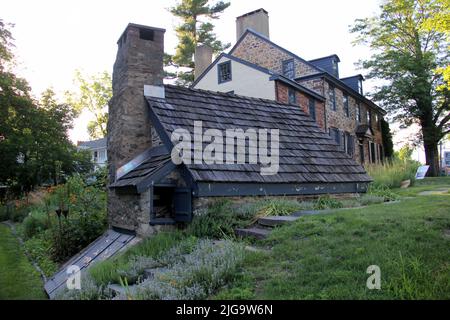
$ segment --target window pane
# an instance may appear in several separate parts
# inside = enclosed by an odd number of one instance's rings
[[[349,116],[349,101],[348,96],[344,95],[343,98],[344,107],[344,111],[347,117]]]
[[[292,59],[288,60],[286,60],[282,62],[283,71],[283,75],[288,78],[291,79],[295,78],[295,69],[294,60]]]
[[[288,95],[289,103],[292,104],[296,104],[296,95],[295,90],[291,89],[288,90]]]
[[[329,96],[332,108],[332,110],[336,111],[336,105],[335,92],[335,88],[330,86],[329,91]]]
[[[218,65],[218,69],[219,75],[218,74],[219,79],[219,83],[223,83],[224,82],[229,81],[232,79],[231,74],[231,62],[229,61],[227,62],[225,62]]]
[[[316,112],[315,101],[314,99],[310,99],[309,102],[309,111],[310,117],[314,120],[316,120]]]

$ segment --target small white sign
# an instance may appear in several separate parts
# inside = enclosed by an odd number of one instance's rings
[[[424,179],[429,168],[429,166],[427,165],[425,166],[420,166],[417,171],[416,176],[416,180],[422,180]]]

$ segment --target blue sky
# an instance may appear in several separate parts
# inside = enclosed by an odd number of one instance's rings
[[[125,1],[113,0],[41,0],[37,1],[25,0],[2,0],[1,18],[8,22],[14,23],[13,33],[15,40],[18,62],[17,71],[30,82],[33,92],[37,96],[47,87],[52,86],[56,92],[61,93],[73,87],[72,81],[75,69],[80,69],[87,73],[94,73],[106,70],[111,72],[117,50],[116,41],[127,24],[131,22],[163,28],[167,29],[165,41],[166,52],[172,53],[176,45],[175,27],[179,22],[166,10],[175,4],[176,0],[129,0]],[[356,69],[355,64],[358,60],[367,58],[370,53],[369,48],[352,46],[353,35],[349,33],[349,27],[355,19],[371,16],[378,12],[380,0],[276,0],[231,0],[231,5],[215,23],[217,36],[224,42],[235,43],[235,18],[240,15],[259,8],[265,8],[270,14],[270,39],[306,59],[311,59],[337,53],[341,59],[340,72],[342,77],[364,72]],[[73,141],[87,139],[85,124],[90,115],[84,114],[76,123],[75,129],[70,133]],[[366,81],[365,86],[366,93],[372,88],[373,83]],[[397,140],[402,141],[404,136],[398,135]]]

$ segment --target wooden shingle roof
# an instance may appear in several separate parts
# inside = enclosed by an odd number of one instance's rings
[[[283,104],[273,101],[261,99],[244,97],[236,95],[165,85],[165,99],[147,97],[154,123],[163,141],[170,141],[171,132],[179,128],[186,129],[193,135],[194,121],[202,121],[204,131],[208,129],[217,129],[223,132],[227,129],[279,129],[280,139],[280,166],[278,174],[264,176],[260,174],[261,164],[255,164],[187,164],[186,166],[195,182],[254,183],[366,183],[372,181],[364,169],[349,156],[340,150],[333,140],[298,106]],[[138,166],[135,170],[141,170]]]

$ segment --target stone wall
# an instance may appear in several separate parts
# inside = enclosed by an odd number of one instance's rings
[[[335,128],[348,132],[354,136],[355,143],[354,150],[354,159],[360,162],[359,148],[355,133],[356,129],[359,124],[367,124],[367,111],[372,108],[361,101],[361,123],[357,123],[356,118],[356,110],[357,100],[349,94],[349,116],[347,117],[344,111],[343,100],[343,90],[336,88],[336,97],[337,111],[333,110],[329,96],[328,89],[328,82],[321,78],[303,81],[300,83],[309,89],[313,90],[326,98],[326,107],[321,108],[315,107],[318,112],[318,124],[327,131],[331,128]],[[282,74],[282,61],[293,58],[295,62],[295,69],[296,77],[300,77],[318,73],[317,70],[294,55],[288,53],[251,33],[247,33],[246,37],[241,41],[231,54],[237,57],[268,69],[277,73]],[[382,145],[381,131],[375,120],[376,111],[372,109],[372,130],[374,131],[373,141],[378,145]],[[288,102],[287,88],[278,85],[276,89],[277,95],[277,100],[281,102]],[[367,163],[369,160],[369,148],[368,141],[364,141],[365,159]],[[304,105],[305,98],[299,95],[297,100],[304,111],[308,112]],[[381,113],[377,117],[382,118]]]
[[[157,134],[149,121],[148,107],[143,94],[144,85],[162,85],[164,74],[163,70],[164,36],[166,30],[130,24],[123,33],[118,42],[118,50],[113,71],[113,96],[109,104],[108,134],[107,138],[109,173],[109,183],[114,182],[117,169],[154,145],[160,143],[159,138],[151,135]],[[148,195],[121,195],[110,189],[108,193],[108,201],[107,208],[110,225],[131,230],[141,230],[141,225],[145,225],[149,218],[149,207],[143,204]]]
[[[368,110],[372,110],[372,129],[374,133],[373,141],[377,144],[382,144],[381,132],[379,126],[375,120],[375,116],[376,112],[366,104],[364,102],[360,102],[361,116],[361,122],[358,122],[356,118],[357,112],[358,100],[350,95],[349,96],[349,116],[346,115],[344,109],[344,104],[343,100],[344,92],[338,88],[335,88],[336,110],[333,110],[333,108],[329,90],[330,85],[327,81],[323,81],[323,85],[326,99],[327,99],[326,106],[327,110],[326,111],[327,115],[326,120],[327,124],[327,128],[336,128],[349,133],[355,138],[354,155],[354,160],[360,161],[360,156],[357,137],[355,133],[358,126],[362,124],[367,124],[367,114]],[[365,153],[364,156],[365,162],[369,162],[369,150],[368,141],[363,141]],[[377,116],[381,119],[381,113]]]
[[[320,195],[297,195],[293,196],[264,196],[256,197],[258,196],[250,197],[249,196],[243,197],[199,197],[193,199],[193,208],[194,220],[196,216],[201,216],[207,213],[207,207],[219,201],[226,199],[230,201],[235,205],[244,204],[253,202],[264,199],[281,199],[301,201],[309,201],[318,199]],[[357,193],[344,193],[340,194],[330,194],[329,196],[332,198],[342,200],[348,199],[352,199],[360,197],[361,195]]]
[[[316,121],[319,126],[325,131],[325,109],[324,102],[313,98],[315,100],[316,116]],[[277,101],[284,103],[288,103],[289,99],[288,94],[289,87],[286,85],[277,81],[276,84],[276,91]],[[305,113],[309,115],[309,96],[299,91],[296,91],[296,100],[300,107]]]
[[[295,63],[295,72],[297,77],[318,73],[318,71],[303,61],[281,49],[258,37],[251,33],[247,33],[245,37],[234,50],[231,54],[239,58],[250,62],[273,71],[282,75],[282,61],[294,58]]]

